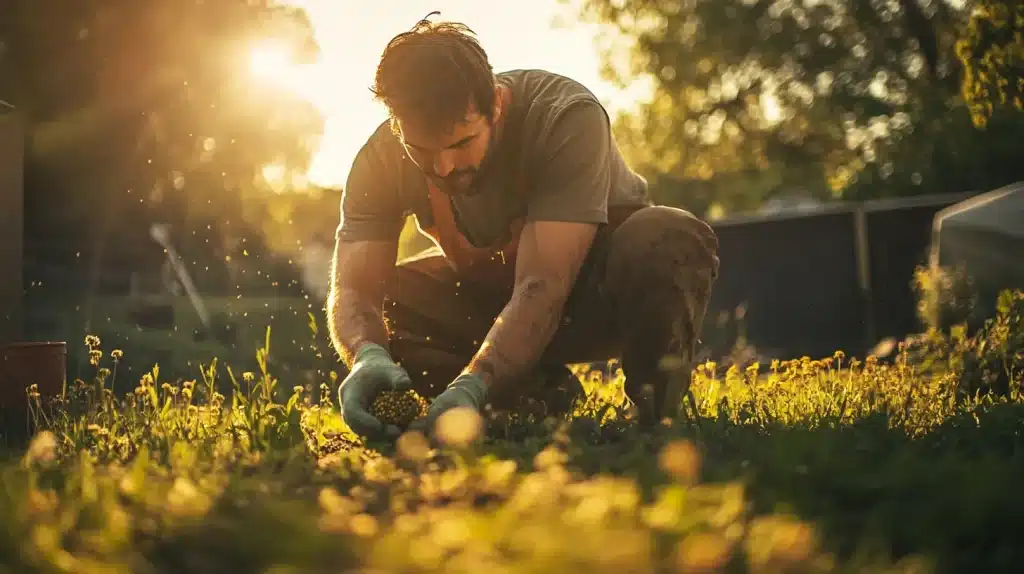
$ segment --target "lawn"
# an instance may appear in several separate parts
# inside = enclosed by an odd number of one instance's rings
[[[204,297],[204,305],[215,319],[232,327],[234,339],[215,336],[199,337],[195,334],[204,328],[199,317],[186,295],[146,297],[147,304],[168,304],[173,310],[169,318],[171,326],[140,326],[129,311],[138,306],[139,301],[124,297],[98,297],[90,310],[84,305],[66,302],[39,304],[33,313],[33,321],[50,325],[48,329],[33,336],[44,339],[74,341],[85,335],[80,330],[83,325],[92,325],[91,334],[98,335],[108,349],[122,349],[125,355],[119,366],[118,393],[129,391],[143,374],[158,363],[168,379],[187,379],[199,377],[199,366],[216,358],[222,363],[244,364],[246,368],[256,368],[252,353],[263,343],[265,327],[273,327],[275,350],[272,362],[277,375],[308,382],[311,377],[326,380],[321,374],[333,365],[329,343],[324,332],[322,303],[298,297]],[[86,348],[68,344],[68,374],[70,378],[90,378],[91,372]]]
[[[26,449],[9,455],[0,472],[1,572],[838,572],[1019,572],[1024,559],[1018,528],[1024,518],[1024,404],[1019,393],[964,394],[971,363],[964,345],[929,366],[905,348],[890,362],[836,355],[725,369],[706,362],[694,372],[692,389],[697,410],[648,432],[635,427],[622,392],[621,371],[610,377],[580,369],[588,400],[567,420],[487,420],[457,412],[440,421],[437,444],[409,432],[393,444],[358,444],[338,418],[335,385],[305,386],[274,376],[269,343],[256,352],[252,373],[215,368],[177,386],[160,370],[140,378],[134,391],[120,397],[109,391],[118,354],[90,339],[98,373],[95,380],[74,383],[56,404],[30,394],[40,429]],[[1019,320],[1024,294],[1018,294],[1012,322],[995,323],[970,349],[1022,364],[1021,351],[991,342],[1020,340]],[[1020,370],[1007,373],[1020,384]]]

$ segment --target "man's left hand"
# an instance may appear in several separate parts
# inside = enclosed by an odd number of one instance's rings
[[[414,422],[409,428],[428,434],[433,434],[435,424],[438,418],[449,410],[460,407],[470,407],[479,412],[483,410],[486,401],[487,387],[483,379],[478,375],[466,372],[460,375],[440,394],[436,397],[429,408],[425,418]]]

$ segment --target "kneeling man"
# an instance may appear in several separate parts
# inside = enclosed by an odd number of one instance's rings
[[[718,273],[717,238],[709,226],[685,210],[651,204],[645,180],[629,168],[615,143],[606,111],[589,89],[571,79],[539,69],[494,73],[485,52],[465,25],[424,21],[389,42],[378,65],[373,92],[390,113],[355,157],[343,194],[327,309],[331,340],[349,371],[339,390],[345,422],[360,436],[381,437],[398,433],[369,414],[369,407],[379,391],[412,389],[433,400],[425,422],[429,427],[446,410],[462,406],[508,408],[525,398],[545,399],[553,409],[566,408],[582,388],[565,365],[620,358],[628,397],[637,404],[641,421],[654,422],[675,413],[681,400],[660,365],[664,356],[676,357],[688,374],[713,284]],[[437,247],[396,265],[399,235],[408,214]],[[643,387],[651,390],[650,400],[640,400]]]

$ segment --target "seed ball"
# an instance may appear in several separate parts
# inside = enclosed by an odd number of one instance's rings
[[[403,391],[388,391],[379,392],[371,407],[371,414],[383,423],[396,426],[403,429],[419,417],[425,416],[428,406],[428,402],[413,390]]]

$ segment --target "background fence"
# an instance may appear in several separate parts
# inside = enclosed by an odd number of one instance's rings
[[[22,337],[22,301],[23,205],[24,201],[23,184],[24,132],[21,119],[12,108],[0,101],[0,343],[13,341]]]
[[[933,217],[938,210],[972,196],[972,193],[936,195],[829,205],[813,212],[789,215],[736,217],[711,223],[720,239],[721,274],[714,290],[702,338],[706,350],[715,356],[727,353],[740,333],[763,355],[779,358],[827,356],[837,349],[862,355],[886,336],[900,338],[920,329],[912,283],[915,266],[926,263]]]
[[[919,323],[916,313],[916,301],[912,290],[913,272],[916,265],[925,264],[932,234],[933,220],[936,213],[942,209],[972,196],[975,192],[962,194],[916,197],[870,201],[863,204],[867,247],[871,320],[868,324],[868,339],[903,336],[918,329]]]
[[[798,215],[736,218],[712,224],[720,241],[720,275],[714,288],[703,336],[705,348],[717,355],[727,352],[742,328],[748,341],[764,353],[781,356],[830,353],[837,345],[845,349],[861,345],[863,329],[863,297],[858,281],[856,240],[854,210],[845,205],[827,207],[814,215]]]

